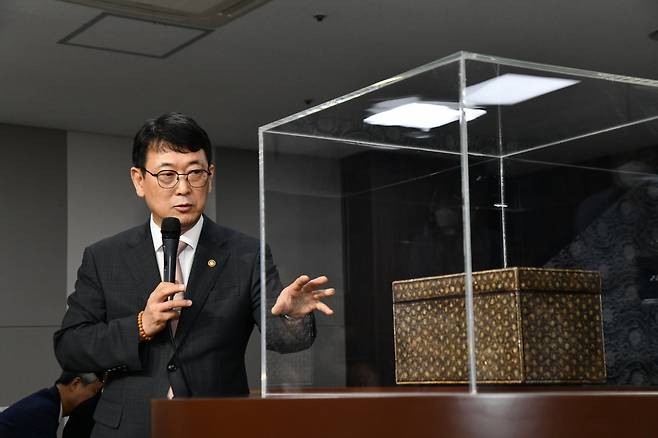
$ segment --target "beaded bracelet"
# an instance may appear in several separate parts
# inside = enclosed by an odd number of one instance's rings
[[[143,327],[143,323],[142,320],[144,311],[140,311],[138,315],[137,320],[139,336],[140,340],[147,341],[149,341],[153,339],[153,337],[146,334]]]

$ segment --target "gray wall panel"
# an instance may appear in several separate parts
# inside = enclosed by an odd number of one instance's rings
[[[142,199],[136,196],[130,177],[132,142],[129,138],[70,132],[68,138],[68,228],[67,293],[72,293],[84,248],[99,240],[146,221],[149,213]]]
[[[52,386],[55,380],[60,375],[60,370],[53,353],[53,345],[52,336],[56,327],[20,327],[16,328],[0,328],[0,343],[2,350],[2,363],[0,379],[0,406],[7,406],[20,399],[44,387]]]
[[[0,227],[3,231],[3,241],[0,253],[0,275],[3,285],[0,289],[0,294],[3,304],[0,308],[0,326],[53,326],[59,324],[64,310],[63,292],[66,280],[66,168],[66,134],[62,131],[0,124],[0,143],[3,147],[3,175],[5,189],[2,198],[3,207],[0,216]]]
[[[215,190],[218,223],[255,237],[259,237],[258,200],[258,156],[257,152],[226,148],[215,148],[215,163],[217,167],[217,174]],[[251,389],[260,389],[260,336],[258,331],[254,330],[249,341],[245,355],[248,381]]]
[[[217,175],[215,190],[218,222],[225,226],[238,230],[246,234],[259,238],[259,232],[258,189],[259,185],[258,152],[226,148],[215,148]]]

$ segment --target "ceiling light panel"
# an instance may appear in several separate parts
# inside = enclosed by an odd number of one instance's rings
[[[149,57],[164,58],[176,52],[209,33],[209,30],[192,28],[112,15],[104,13],[63,39],[60,43],[88,48]]]
[[[65,2],[79,4],[100,9],[110,13],[151,20],[208,29],[214,29],[270,1],[271,0],[143,0],[139,1],[125,0],[58,0]]]
[[[143,4],[151,6],[152,8],[167,9],[189,14],[203,14],[217,7],[219,4],[224,3],[216,0],[142,0],[139,2],[126,2],[128,3]]]

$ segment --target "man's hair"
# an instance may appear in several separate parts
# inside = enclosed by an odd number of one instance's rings
[[[148,150],[151,148],[156,151],[162,151],[169,150],[182,153],[204,151],[209,164],[212,163],[212,148],[210,140],[206,132],[191,118],[181,113],[169,112],[152,119],[147,120],[134,137],[132,157],[134,167],[144,169]]]
[[[80,378],[84,385],[87,385],[93,383],[98,380],[102,380],[98,374],[94,373],[81,373],[77,372],[63,371],[60,376],[55,382],[55,384],[60,384],[67,385],[71,383],[76,377]]]

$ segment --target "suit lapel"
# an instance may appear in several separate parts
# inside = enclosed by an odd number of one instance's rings
[[[129,249],[126,254],[129,271],[136,281],[142,293],[140,305],[144,306],[150,294],[161,281],[148,221],[145,226],[131,236],[128,241]]]
[[[186,287],[186,296],[192,300],[192,306],[182,310],[175,338],[177,345],[181,345],[198,315],[205,304],[209,294],[223,272],[230,255],[226,243],[215,229],[216,225],[207,218],[204,218],[204,224],[195,253],[188,283]]]

